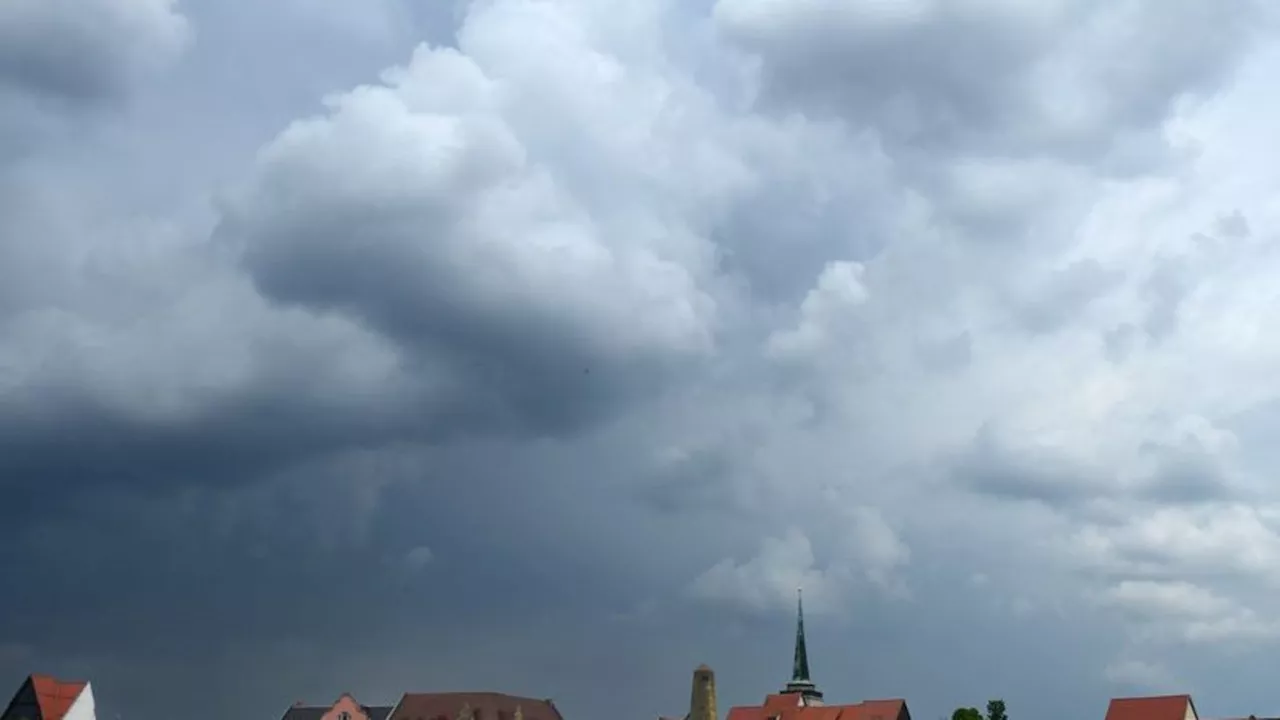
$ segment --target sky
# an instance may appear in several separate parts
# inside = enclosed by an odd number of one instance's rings
[[[0,561],[0,682],[15,689],[29,671],[93,681],[102,720],[274,718],[296,699],[323,704],[348,690],[368,704],[393,703],[403,691],[493,690],[554,699],[568,720],[645,720],[686,710],[693,667],[716,668],[721,707],[758,702],[789,679],[796,587],[804,586],[812,677],[831,702],[903,696],[919,720],[1004,697],[1013,720],[1101,720],[1111,696],[1189,691],[1206,718],[1280,712],[1270,661],[1280,645],[1280,445],[1280,192],[1274,149],[1280,8],[1260,0],[227,0],[7,0],[0,4]]]

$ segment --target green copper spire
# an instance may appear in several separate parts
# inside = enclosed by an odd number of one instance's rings
[[[797,623],[793,661],[792,681],[788,682],[782,693],[800,694],[804,700],[806,704],[821,702],[823,694],[817,690],[811,679],[810,675],[804,626],[802,590],[797,589]]]
[[[791,683],[800,683],[811,684],[810,673],[807,654],[804,626],[802,590],[797,589],[797,622]]]

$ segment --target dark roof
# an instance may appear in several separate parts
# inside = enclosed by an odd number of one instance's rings
[[[296,705],[289,708],[285,713],[282,720],[318,720],[332,708],[317,706],[298,706]]]
[[[1146,697],[1116,698],[1111,700],[1106,715],[1106,720],[1184,720],[1189,705],[1196,716],[1191,696],[1186,694]]]
[[[472,712],[474,720],[513,720],[518,707],[524,720],[564,720],[550,699],[537,699],[490,692],[455,692],[451,693],[406,693],[394,710],[390,720],[458,720],[464,707]]]

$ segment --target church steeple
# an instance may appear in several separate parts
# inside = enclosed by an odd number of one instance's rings
[[[823,695],[811,680],[808,659],[804,627],[802,589],[797,589],[797,622],[793,663],[792,677],[782,692],[786,694],[800,694],[801,702],[806,705],[821,703]]]

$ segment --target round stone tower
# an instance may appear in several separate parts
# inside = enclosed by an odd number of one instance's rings
[[[694,671],[693,676],[689,716],[688,720],[718,720],[716,698],[715,675],[711,668],[703,664]]]

